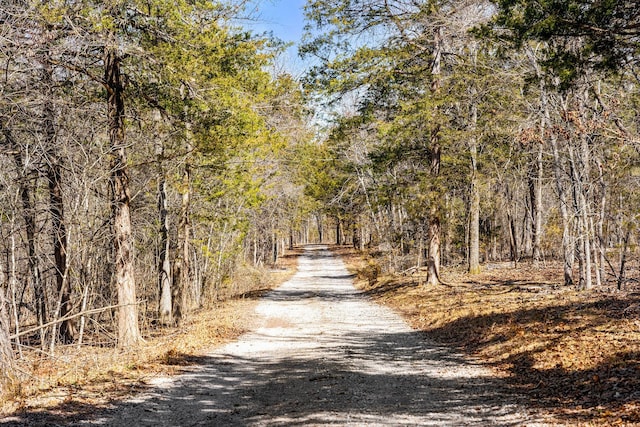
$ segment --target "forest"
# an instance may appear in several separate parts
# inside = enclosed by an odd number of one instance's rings
[[[557,267],[562,277],[555,285],[583,292],[630,292],[638,288],[640,265],[637,252],[640,166],[640,5],[637,1],[532,0],[309,0],[305,6],[306,32],[298,51],[311,65],[301,77],[278,68],[279,57],[289,46],[269,34],[259,34],[244,25],[259,2],[242,1],[88,0],[3,0],[0,7],[0,189],[0,391],[20,382],[19,363],[27,352],[51,357],[69,345],[134,348],[154,333],[186,323],[193,313],[244,291],[239,277],[256,277],[278,268],[281,258],[300,244],[321,243],[345,244],[370,255],[367,277],[418,272],[425,290],[447,283],[443,272],[456,270],[470,277],[502,263],[540,270]]]

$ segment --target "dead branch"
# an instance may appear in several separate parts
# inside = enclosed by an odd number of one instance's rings
[[[14,334],[9,337],[12,340],[22,336],[30,334],[41,330],[53,325],[75,318],[83,316],[88,315],[94,314],[124,306],[125,305],[112,305],[104,307],[88,310],[58,319],[28,330],[20,332],[21,333]]]

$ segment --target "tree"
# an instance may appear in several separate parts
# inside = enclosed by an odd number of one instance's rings
[[[52,226],[52,234],[55,270],[54,272],[59,305],[56,309],[57,317],[66,318],[72,312],[71,287],[68,278],[68,267],[67,256],[68,236],[64,210],[63,191],[63,161],[59,151],[56,135],[55,116],[54,107],[51,101],[54,96],[52,89],[54,87],[52,69],[46,57],[42,62],[42,68],[43,80],[48,91],[43,111],[43,123],[45,139],[46,159],[45,172],[49,193],[49,209]],[[62,342],[67,344],[72,342],[77,334],[73,319],[68,319],[61,322],[59,329],[59,336]]]
[[[33,195],[33,189],[36,185],[35,181],[38,179],[37,172],[30,167],[26,166],[23,157],[24,149],[19,145],[10,129],[3,125],[1,125],[6,147],[13,156],[19,185],[19,191],[22,207],[28,253],[28,259],[29,281],[33,289],[35,304],[35,309],[38,322],[41,325],[47,322],[47,307],[45,299],[45,292],[41,276],[41,271],[39,263],[39,258],[36,252],[36,216]],[[41,329],[41,343],[44,344],[44,335],[45,331]]]
[[[9,335],[10,324],[7,311],[7,301],[5,297],[4,289],[0,288],[0,395],[4,394],[8,388],[12,387],[16,380],[15,377],[14,354]]]
[[[546,41],[546,57],[544,63],[554,69],[562,80],[567,84],[573,81],[587,69],[618,69],[636,61],[640,52],[640,9],[637,2],[631,0],[596,2],[585,0],[545,0],[541,1],[521,0],[500,0],[495,3],[498,9],[491,25],[498,29],[499,36],[514,42],[519,47],[531,40]]]
[[[157,265],[158,289],[159,296],[158,301],[158,315],[160,323],[164,325],[169,325],[173,324],[173,308],[171,291],[172,285],[172,275],[170,258],[169,219],[167,185],[167,179],[164,165],[165,147],[164,135],[159,131],[154,132],[157,175],[157,202],[160,240],[159,245],[158,261]],[[156,108],[153,113],[156,116],[153,121],[157,127],[161,124],[161,112]]]
[[[122,347],[131,347],[138,343],[141,339],[138,323],[138,316],[134,270],[134,251],[130,207],[131,200],[126,155],[124,87],[121,65],[123,53],[118,50],[115,33],[108,33],[104,49],[104,84],[107,96],[107,109],[109,132],[111,205],[114,236],[114,250],[115,284],[118,296],[119,313],[118,322],[118,345]],[[115,21],[118,17],[115,8],[111,16]]]

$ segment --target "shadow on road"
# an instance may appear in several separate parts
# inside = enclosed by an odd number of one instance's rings
[[[404,422],[421,425],[459,425],[461,416],[464,420],[463,425],[486,425],[489,418],[497,425],[508,426],[522,425],[522,417],[512,418],[522,400],[499,379],[482,376],[448,377],[446,367],[469,363],[444,348],[427,345],[422,333],[381,334],[377,336],[353,335],[346,341],[328,339],[321,344],[326,347],[323,358],[314,358],[303,352],[297,357],[266,361],[261,356],[241,358],[222,355],[193,358],[197,363],[189,373],[164,390],[154,390],[146,400],[138,402],[112,401],[109,408],[70,403],[42,412],[23,413],[19,421],[5,423],[2,425],[71,425],[84,424],[154,426],[175,425],[242,425],[261,424],[266,418],[275,424],[297,425],[346,423],[351,419],[365,422],[369,419],[377,424],[384,420],[390,425]],[[438,377],[411,373],[412,365],[436,364],[441,367]],[[385,368],[389,366],[407,365],[403,375]],[[498,407],[486,402],[501,402]]]
[[[426,339],[424,333],[412,331],[393,314],[370,304],[365,296],[355,291],[344,268],[331,262],[314,265],[317,260],[334,258],[330,252],[316,249],[307,253],[300,267],[297,282],[268,293],[264,302],[270,307],[285,307],[282,313],[306,318],[307,322],[295,322],[295,318],[271,317],[275,326],[256,330],[243,338],[244,352],[230,344],[211,355],[189,360],[198,362],[187,373],[162,386],[149,387],[133,400],[113,401],[102,407],[69,402],[48,410],[26,412],[2,425],[114,425],[159,426],[204,425],[222,426],[249,425],[383,425],[484,426],[488,424],[502,426],[529,425],[527,415],[522,412],[522,397],[502,379],[494,377],[459,355]]]

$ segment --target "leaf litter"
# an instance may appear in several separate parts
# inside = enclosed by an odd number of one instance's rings
[[[380,276],[372,283],[367,272],[372,262],[371,256],[363,256],[345,247],[338,250],[358,277],[357,286],[379,303],[391,307],[403,315],[413,327],[424,332],[429,339],[457,348],[491,367],[497,375],[503,376],[510,385],[529,396],[527,404],[549,413],[558,424],[594,426],[609,425],[631,426],[640,424],[640,291],[633,289],[623,291],[579,291],[562,286],[562,272],[559,266],[535,268],[525,263],[514,269],[506,263],[473,276],[456,269],[444,269],[443,278],[447,285],[429,287],[422,285],[424,279],[417,276],[390,275]]]

